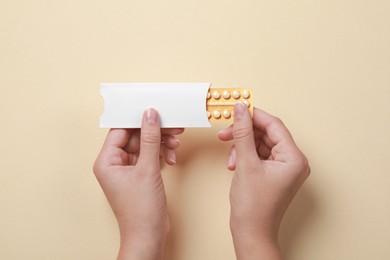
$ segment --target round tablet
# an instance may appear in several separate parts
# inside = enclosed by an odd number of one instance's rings
[[[226,99],[229,99],[231,95],[230,94],[228,91],[224,91],[223,93],[223,97]]]
[[[219,99],[221,95],[220,92],[216,91],[214,91],[213,96],[215,99]]]
[[[211,114],[208,110],[207,113],[208,118],[211,118]]]
[[[249,109],[250,105],[250,102],[246,100],[244,100],[243,102]]]
[[[221,113],[217,110],[216,109],[213,113],[213,117],[217,119],[221,117]]]
[[[239,91],[236,90],[232,92],[234,93],[232,95],[234,96],[232,97],[236,99],[240,98],[241,95]]]
[[[244,90],[242,93],[243,98],[248,99],[250,96],[250,92],[248,90]]]
[[[211,93],[209,91],[207,94],[207,99],[210,99],[211,97]]]
[[[227,119],[231,117],[231,115],[230,111],[226,110],[224,110],[223,115],[223,117]]]

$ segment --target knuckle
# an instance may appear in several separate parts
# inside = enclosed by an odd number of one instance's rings
[[[96,161],[95,161],[93,165],[92,169],[95,175],[96,175],[96,174],[98,171],[98,167],[99,167]]]
[[[152,144],[159,143],[161,142],[161,138],[159,134],[153,131],[144,131],[141,136],[141,140],[143,143],[147,143]]]
[[[297,165],[299,165],[300,172],[307,178],[310,174],[311,171],[308,159],[307,158],[304,154],[301,153],[298,157],[297,160]]]
[[[238,127],[234,129],[233,134],[233,138],[236,139],[243,139],[251,135],[252,133],[252,129],[244,128],[246,127]]]
[[[92,166],[92,169],[95,175],[100,171],[101,171],[102,165],[102,150],[98,155],[94,162]]]
[[[309,164],[308,165],[306,172],[306,177],[309,177],[311,174],[311,168]]]
[[[285,124],[283,122],[281,118],[277,117],[273,117],[273,121],[270,123],[268,127],[270,131],[277,131],[282,128],[285,128]]]
[[[276,124],[283,125],[284,124],[281,118],[276,116],[274,118],[274,123]]]
[[[96,178],[99,178],[101,174],[100,173],[102,172],[102,168],[101,164],[98,159],[94,162],[92,169],[94,174]]]

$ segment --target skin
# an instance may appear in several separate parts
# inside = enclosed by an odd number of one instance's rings
[[[230,193],[231,214],[230,219],[230,225],[237,258],[241,260],[252,259],[283,259],[278,243],[278,234],[281,220],[288,206],[298,190],[310,173],[310,168],[307,159],[297,146],[290,133],[281,120],[255,108],[252,119],[248,109],[243,103],[237,103],[234,112],[235,116],[233,125],[219,132],[218,136],[221,141],[234,141],[228,160],[228,169],[234,171]]]
[[[185,129],[160,129],[158,113],[153,109],[149,109],[144,113],[141,131],[137,129],[111,129],[108,134],[100,153],[97,158],[93,167],[95,175],[101,186],[114,213],[118,223],[121,238],[118,259],[161,259],[163,252],[163,247],[170,225],[167,209],[167,201],[161,174],[160,157],[164,157],[165,162],[173,166],[176,162],[175,150],[180,144],[175,135],[182,133]]]
[[[292,199],[310,173],[310,169],[307,159],[294,142],[291,135],[280,119],[274,117],[255,107],[252,119],[248,109],[243,103],[236,103],[234,111],[234,124],[218,133],[219,140],[234,142],[228,160],[228,169],[235,172],[232,179],[230,198],[231,209],[230,224],[237,259],[283,259],[278,243],[278,234],[281,220]],[[153,109],[148,109],[144,115],[141,129],[111,129],[94,165],[94,172],[112,208],[117,220],[120,232],[121,242],[118,259],[161,259],[165,241],[170,225],[167,209],[167,202],[161,174],[160,157],[173,166],[176,162],[175,150],[180,144],[175,135],[182,133],[185,129],[160,129],[158,113]]]

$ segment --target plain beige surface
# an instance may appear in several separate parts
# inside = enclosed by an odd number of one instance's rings
[[[0,149],[0,259],[115,259],[118,245],[118,235],[115,219],[90,168],[108,131],[98,128],[98,119],[103,110],[103,101],[99,95],[99,82],[213,82],[214,87],[244,86],[254,88],[256,105],[282,118],[311,162],[312,174],[292,204],[285,218],[281,234],[282,249],[289,259],[390,259],[390,162],[390,2],[386,0],[362,1],[149,1],[22,1],[0,0],[0,118],[1,122]],[[164,174],[171,216],[174,225],[168,246],[167,259],[180,260],[219,259],[235,259],[228,223],[229,211],[228,194],[231,176],[226,167],[229,145],[217,141],[216,134],[223,126],[217,125],[210,129],[188,129],[182,138],[182,146],[178,152],[178,165],[174,168],[166,168]]]

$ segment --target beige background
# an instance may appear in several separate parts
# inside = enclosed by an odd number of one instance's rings
[[[351,0],[337,1],[149,1],[22,1],[0,0],[0,116],[1,124],[0,147],[0,259],[114,259],[117,253],[118,234],[115,220],[100,188],[91,171],[91,167],[108,130],[98,129],[98,119],[103,110],[103,101],[99,94],[99,82],[213,82],[214,87],[246,86],[254,89],[256,105],[282,118],[311,162],[312,174],[292,204],[285,218],[281,234],[282,249],[289,259],[390,259],[388,244],[390,240],[390,102],[390,2],[386,0],[362,1]],[[182,137],[182,146],[178,152],[178,165],[174,168],[166,167],[164,175],[173,226],[166,259],[183,260],[216,259],[235,259],[228,223],[229,209],[228,196],[231,174],[225,169],[229,146],[218,141],[215,135],[224,125],[216,125],[210,129],[188,129]]]

